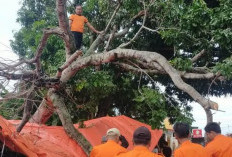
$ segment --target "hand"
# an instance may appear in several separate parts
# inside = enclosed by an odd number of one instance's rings
[[[119,139],[121,142],[121,146],[125,148],[127,148],[129,145],[128,141],[126,139],[122,134],[121,136],[120,134]]]
[[[105,32],[103,31],[98,31],[95,33],[99,34],[103,34]]]

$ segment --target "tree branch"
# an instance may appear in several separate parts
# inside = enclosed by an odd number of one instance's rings
[[[119,32],[115,33],[114,38],[118,38],[125,35],[129,32],[129,29],[134,21],[145,14],[145,13],[144,9],[143,11],[141,11],[136,15],[132,18],[125,28]],[[101,34],[99,35],[98,35],[97,39],[94,41],[86,53],[85,57],[86,56],[87,56],[94,53],[94,51],[96,48],[102,41],[107,40],[110,38],[110,34],[105,35]]]
[[[31,113],[33,104],[33,100],[32,100],[34,96],[34,89],[35,89],[33,85],[30,90],[28,92],[26,99],[24,103],[24,108],[23,117],[20,123],[17,127],[16,131],[19,132],[22,130],[25,125],[29,120],[30,116],[31,118]]]
[[[34,58],[30,59],[19,59],[21,60],[17,63],[13,65],[8,65],[4,67],[6,68],[0,68],[0,71],[13,69],[14,68],[19,66],[23,64],[31,64],[35,63],[36,65],[36,69],[37,75],[39,78],[41,71],[41,67],[40,58],[44,48],[45,48],[47,41],[50,35],[55,34],[62,38],[64,41],[66,46],[68,44],[67,41],[67,36],[64,32],[64,31],[59,28],[47,28],[49,29],[44,29],[42,38],[41,39],[36,51],[35,54]],[[17,75],[17,80],[19,76],[20,77],[21,76]],[[16,74],[15,75],[16,77]]]
[[[94,52],[96,48],[104,39],[105,34],[103,34],[107,32],[110,27],[110,25],[112,22],[121,5],[121,1],[119,0],[118,3],[118,4],[109,21],[105,29],[104,28],[104,33],[102,34],[99,34],[97,38],[95,40],[91,45],[87,52],[86,51],[86,56],[94,53]]]
[[[134,67],[134,66],[124,63],[116,62],[112,63],[120,66],[120,67],[132,72],[137,73],[145,72],[151,74],[161,74],[165,75],[169,74],[165,72],[166,71],[155,69],[157,68],[153,69],[149,69],[149,67],[146,67],[146,69]],[[201,74],[195,73],[189,73],[181,71],[179,71],[180,76],[185,79],[214,79],[216,76],[216,74],[212,73]]]
[[[67,60],[70,56],[76,49],[75,42],[74,43],[74,38],[69,28],[68,18],[67,16],[66,5],[66,1],[68,0],[56,0],[56,9],[58,17],[59,27],[59,29],[60,27],[62,31],[63,30],[66,35],[65,41],[66,59]]]
[[[147,69],[137,68],[131,65],[124,63],[117,62],[113,62],[113,64],[118,65],[122,68],[126,70],[131,71],[138,74],[141,74],[141,72],[144,72],[152,74],[161,74],[160,71],[156,70],[151,70]]]
[[[105,50],[103,51],[108,51],[110,44],[110,43],[112,40],[114,36],[116,31],[116,27],[114,27],[112,32],[111,33],[109,38],[105,47]]]
[[[105,29],[104,28],[104,32],[107,32],[110,27],[111,24],[116,15],[116,14],[121,6],[122,3],[121,0],[116,1],[118,2],[118,4],[113,13]]]
[[[129,42],[121,44],[119,47],[119,48],[123,48],[129,45],[135,40],[139,37],[138,36],[144,27],[146,20],[147,14],[147,10],[145,8],[145,3],[144,6],[144,16],[142,25],[135,35]]]
[[[67,68],[72,62],[80,56],[82,55],[82,51],[77,50],[74,54],[72,54],[66,62],[60,67],[58,69],[56,76],[58,78],[60,78],[63,70]]]
[[[51,99],[51,95],[53,94],[53,89],[49,89],[46,96],[42,101],[38,109],[37,110],[33,115],[29,121],[32,123],[35,123],[42,124],[46,123],[49,118],[50,118],[53,113],[55,109],[55,108]]]
[[[205,49],[203,49],[200,53],[196,54],[191,60],[193,62],[195,62],[200,58],[206,53]]]
[[[124,58],[131,58],[139,60],[145,62],[149,63],[152,62],[157,62],[171,78],[175,85],[180,89],[187,93],[196,101],[201,104],[203,108],[209,108],[217,110],[219,108],[218,107],[217,103],[210,101],[203,97],[191,86],[185,83],[182,79],[180,75],[177,70],[172,67],[166,59],[166,58],[159,54],[154,52],[140,51],[133,50],[129,49],[116,49],[108,52],[107,53],[97,54],[82,58],[73,62],[68,68],[63,71],[61,78],[61,82],[64,83],[68,81],[72,76],[76,74],[76,72],[83,68],[87,66],[94,65],[99,65],[105,63],[111,62],[117,59]]]
[[[68,135],[80,145],[87,155],[89,155],[90,151],[92,147],[91,145],[79,131],[74,127],[69,113],[68,112],[64,102],[64,99],[56,93],[54,91],[52,95],[51,94],[51,99],[53,103],[56,108],[56,110],[59,116],[65,131]]]
[[[37,75],[33,72],[26,72],[21,74],[9,73],[2,71],[0,71],[0,76],[4,77],[9,80],[33,80],[37,78]]]

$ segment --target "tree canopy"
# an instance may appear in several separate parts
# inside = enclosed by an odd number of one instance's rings
[[[0,64],[0,76],[6,79],[19,80],[15,91],[1,90],[1,106],[0,114],[9,118],[22,116],[22,124],[17,128],[19,132],[30,118],[32,122],[45,123],[52,125],[63,125],[68,134],[78,141],[70,124],[98,117],[109,115],[113,116],[123,114],[151,125],[155,128],[160,128],[165,117],[169,117],[171,122],[180,121],[192,122],[191,108],[188,104],[189,101],[196,101],[205,109],[208,121],[212,121],[211,109],[218,110],[218,104],[208,99],[209,95],[219,96],[231,93],[232,64],[231,55],[232,46],[231,41],[232,2],[228,0],[213,1],[201,0],[146,0],[142,1],[134,0],[75,0],[71,2],[64,0],[22,0],[22,6],[18,12],[18,21],[22,27],[19,31],[15,33],[11,45],[16,54],[20,56],[19,62],[12,65],[7,65],[2,62]],[[74,41],[68,25],[68,15],[74,13],[75,4],[82,4],[84,13],[92,25],[99,30],[103,29],[104,33],[97,35],[86,29],[84,35],[84,43],[83,50],[79,51],[75,49]],[[11,112],[7,112],[8,108],[12,108]],[[1,84],[6,86],[2,80]],[[16,107],[21,108],[16,111]],[[16,104],[15,108],[11,106]]]

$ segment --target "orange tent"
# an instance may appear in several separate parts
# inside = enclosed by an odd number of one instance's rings
[[[67,136],[62,126],[52,126],[40,125],[32,123],[27,123],[19,135],[16,132],[15,126],[21,122],[17,120],[7,120],[1,117],[0,118],[0,140],[13,150],[21,153],[31,157],[43,157],[47,156],[52,157],[86,157],[85,153],[78,144]],[[154,148],[162,134],[162,130],[151,130],[150,126],[132,119],[125,116],[110,117],[106,116],[108,117],[104,117],[87,121],[84,122],[86,128],[78,128],[78,124],[74,125],[83,135],[90,142],[92,146],[98,145],[101,143],[101,139],[108,129],[115,127],[119,129],[122,135],[126,137],[129,143],[129,151],[133,146],[132,141],[132,137],[134,130],[140,126],[144,126],[148,127],[151,131],[152,135],[152,140],[150,150]]]

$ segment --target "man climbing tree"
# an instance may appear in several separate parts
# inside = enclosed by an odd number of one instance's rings
[[[86,17],[82,15],[82,6],[78,5],[77,5],[75,9],[76,14],[72,14],[69,18],[69,22],[70,28],[74,36],[75,40],[76,48],[79,49],[81,48],[83,35],[84,28],[84,24],[85,24],[94,32],[98,34],[101,33],[101,32],[95,29],[88,21]]]

